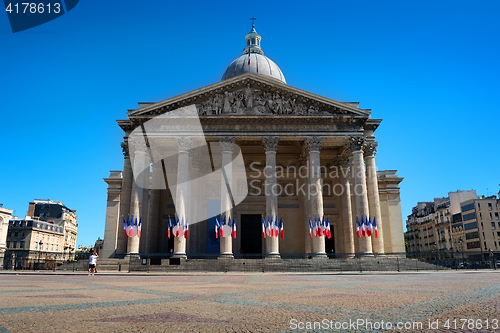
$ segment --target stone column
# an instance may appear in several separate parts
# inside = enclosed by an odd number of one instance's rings
[[[302,188],[306,191],[299,191],[301,198],[303,210],[303,217],[301,222],[305,226],[303,227],[304,233],[304,253],[312,253],[312,241],[310,237],[309,228],[310,204],[310,199],[308,194],[309,184],[309,177],[308,158],[307,153],[305,147],[301,154],[299,158],[299,169],[298,174],[300,179],[297,183],[297,187],[298,189]]]
[[[134,145],[136,149],[133,156],[133,173],[134,177],[133,181],[130,205],[130,215],[139,222],[140,217],[143,212],[142,209],[142,205],[144,201],[144,187],[146,183],[142,181],[145,177],[144,174],[149,174],[149,168],[146,164],[146,159],[147,149],[145,145],[138,143]],[[140,253],[139,252],[140,239],[136,236],[127,238],[127,255]]]
[[[356,214],[360,221],[360,225],[363,217],[369,216],[369,209],[367,192],[365,171],[363,155],[363,149],[365,145],[365,138],[351,137],[349,143],[352,154],[352,161],[351,170],[354,174],[354,191],[356,206]],[[359,240],[359,251],[361,255],[372,255],[372,246],[370,237],[361,237]]]
[[[187,204],[190,175],[189,164],[189,150],[192,146],[192,139],[188,137],[180,137],[175,139],[178,149],[177,181],[175,194],[176,194],[175,206],[177,215],[181,222],[186,219],[188,209]],[[179,235],[179,237],[174,237],[174,251],[173,256],[186,258],[186,240],[183,235]]]
[[[364,154],[366,165],[367,187],[370,214],[372,221],[375,217],[377,225],[378,235],[377,239],[373,233],[372,235],[372,242],[373,252],[379,254],[383,254],[384,252],[383,230],[382,225],[382,220],[379,193],[377,176],[375,160],[375,156],[378,143],[371,142],[367,144]]]
[[[221,213],[226,216],[226,224],[231,217],[231,221],[233,220],[232,211],[231,189],[233,188],[232,183],[232,163],[233,157],[232,157],[235,141],[235,137],[219,137],[222,159],[221,196]],[[220,238],[220,257],[233,258],[232,247],[232,239],[231,235],[227,236]]]
[[[356,197],[354,194],[355,174],[353,165],[354,165],[352,152],[350,149],[349,143],[346,148],[349,158],[349,176],[350,192],[351,214],[353,226],[354,244],[355,249],[355,253],[359,253],[359,238],[355,234],[357,226],[357,218]]]
[[[350,177],[348,170],[349,166],[349,158],[347,153],[343,153],[338,156],[336,160],[336,164],[339,169],[340,173],[340,183],[343,191],[341,200],[342,204],[342,221],[344,233],[343,236],[344,250],[345,254],[349,257],[354,257],[355,252],[354,237],[354,226],[352,214],[351,196],[351,192]]]
[[[315,216],[322,218],[324,214],[323,207],[322,184],[320,165],[320,151],[322,139],[321,137],[308,137],[305,142],[309,157],[309,185],[307,194],[310,198],[310,214],[313,221]],[[316,237],[313,233],[312,250],[311,255],[317,257],[326,257],[324,236]]]
[[[278,213],[278,207],[276,167],[276,152],[279,140],[279,137],[263,137],[263,143],[266,156],[265,179],[266,210],[266,221],[268,216],[270,216],[275,220]],[[265,241],[266,247],[266,255],[270,257],[279,256],[279,237],[266,237]]]
[[[122,178],[122,186],[119,212],[120,210],[120,218],[125,217],[126,220],[130,212],[130,208],[132,188],[134,183],[133,178],[132,167],[129,153],[128,136],[126,136],[123,143],[121,144],[123,152],[124,158],[124,162]],[[117,234],[116,254],[122,255],[127,252],[127,238],[123,230]]]
[[[164,177],[161,162],[157,162],[153,164],[152,178],[151,183],[156,185],[151,187],[150,194],[147,223],[148,225],[146,233],[142,232],[146,237],[146,253],[156,253],[160,252],[159,249],[158,244],[160,224],[160,199],[161,191],[160,187],[155,184],[164,184]]]

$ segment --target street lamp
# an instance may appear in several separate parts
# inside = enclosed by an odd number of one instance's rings
[[[39,244],[39,248],[38,263],[37,265],[39,268],[40,264],[40,259],[42,250],[43,242],[41,239],[38,243]]]

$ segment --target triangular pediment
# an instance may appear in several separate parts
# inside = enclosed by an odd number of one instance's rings
[[[285,117],[289,115],[296,116],[335,116],[368,118],[371,110],[359,109],[356,103],[343,103],[295,88],[271,77],[247,73],[184,94],[155,103],[140,103],[139,109],[129,111],[128,119],[153,117],[176,109],[185,106],[195,104],[200,116],[212,116],[216,115],[225,116],[264,116],[268,115]]]

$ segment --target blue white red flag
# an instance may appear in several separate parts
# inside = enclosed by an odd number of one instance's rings
[[[215,223],[215,230],[216,238],[218,238],[220,227],[221,229],[221,226],[216,216]]]
[[[327,217],[326,224],[326,235],[328,238],[329,240],[331,237],[331,232],[330,228],[329,217]]]
[[[359,219],[360,218],[356,217],[356,224],[357,222],[356,230],[358,238],[361,238],[361,234],[360,227]]]
[[[274,227],[274,236],[277,237],[278,237],[279,233],[278,222],[278,217],[277,215],[275,220]]]
[[[262,226],[263,238],[266,238],[266,224],[265,220],[263,216],[261,216],[262,218]]]
[[[139,239],[141,235],[142,225],[142,217],[140,217],[140,218],[137,231],[137,236]]]
[[[233,218],[233,224],[232,222],[233,229],[233,233],[232,231],[233,235],[233,239],[237,238],[236,237],[236,223],[235,218]]]
[[[283,239],[284,237],[284,230],[282,218],[281,216],[279,225],[280,229],[280,238]]]
[[[184,238],[186,238],[187,240],[189,232],[188,223],[188,219],[186,216],[186,221],[184,231]]]
[[[171,233],[172,223],[170,216],[168,216],[168,231],[167,233],[169,239],[171,235]],[[175,220],[175,217],[174,218]]]
[[[315,237],[320,237],[320,229],[318,225],[318,219],[315,215]]]
[[[272,237],[271,224],[272,223],[270,218],[268,215],[266,230],[267,236]]]
[[[309,215],[309,226],[310,238],[312,239],[313,236],[312,235],[313,224],[312,223],[311,217]]]
[[[376,238],[378,238],[378,231],[376,222],[376,218],[374,216],[373,222],[373,226],[375,237]]]
[[[251,62],[250,58],[251,50],[251,46],[249,46],[248,55],[248,65],[249,67]]]
[[[367,227],[366,229],[367,237],[371,237],[372,231],[372,226],[371,217],[368,217]]]
[[[324,215],[323,216],[321,224],[321,234],[326,237],[326,225]]]
[[[361,233],[363,237],[366,237],[366,229],[365,218],[366,217],[362,216],[361,221]]]

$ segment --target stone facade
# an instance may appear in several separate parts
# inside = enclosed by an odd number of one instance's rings
[[[177,184],[196,178],[192,173],[204,173],[191,163],[195,153],[185,140],[174,136],[182,129],[189,131],[188,125],[169,122],[149,130],[165,134],[163,141],[166,150],[179,151],[178,159],[173,166],[156,157],[129,153],[128,136],[135,129],[158,116],[189,105],[195,105],[206,143],[234,142],[242,154],[247,174],[249,195],[234,208],[227,199],[222,198],[221,209],[237,221],[238,238],[220,241],[220,253],[228,255],[237,253],[246,247],[241,222],[251,215],[279,216],[285,223],[286,237],[260,239],[260,252],[269,255],[284,253],[307,253],[320,256],[333,253],[349,255],[404,252],[403,229],[398,186],[402,179],[395,172],[376,172],[375,153],[377,144],[373,133],[382,121],[371,117],[370,110],[359,109],[355,103],[341,103],[299,90],[272,78],[247,73],[162,102],[141,105],[139,109],[129,112],[127,119],[117,121],[125,133],[124,152],[124,172],[114,171],[105,180],[108,184],[108,198],[103,257],[121,256],[130,253],[171,253],[182,256],[191,253],[213,253],[206,243],[210,241],[208,215],[210,202],[221,198],[220,188],[215,185],[222,181],[215,178],[206,183],[206,189],[186,189],[176,194],[183,196],[186,206],[176,207],[167,184],[164,189],[152,188],[144,191],[134,185],[133,165],[153,163],[145,176],[151,182],[165,184],[162,168],[178,167]],[[166,227],[169,215],[192,216],[193,211],[205,217],[204,221],[192,226],[188,239],[167,240]],[[308,216],[329,216],[334,241],[322,237],[309,239]],[[378,221],[379,238],[355,238],[356,217],[374,216]],[[130,214],[143,217],[143,234],[141,240],[125,239],[120,220]],[[198,195],[196,202],[205,201],[198,207],[188,207],[188,200]],[[232,151],[227,151],[227,158],[222,151],[223,166],[231,161]],[[312,171],[303,177],[298,172],[301,166]],[[319,188],[311,195],[303,193],[303,188]],[[269,191],[274,185],[281,189],[280,194]],[[256,222],[254,228],[261,228]]]

